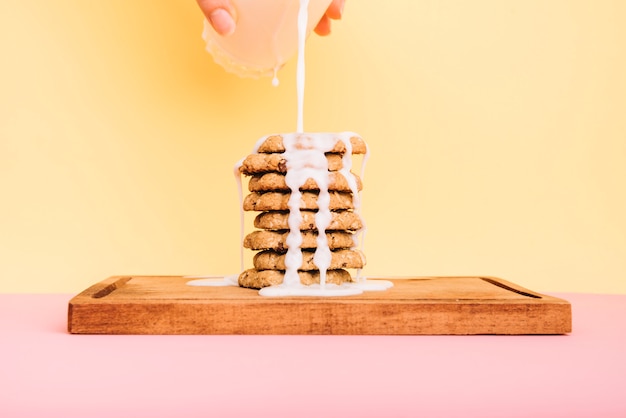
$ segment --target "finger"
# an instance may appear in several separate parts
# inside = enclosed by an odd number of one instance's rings
[[[330,34],[331,32],[331,21],[329,17],[325,15],[324,15],[314,29],[315,33],[321,36],[326,36]]]
[[[325,14],[331,19],[338,20],[342,17],[345,4],[345,0],[333,0],[329,6]]]
[[[234,32],[236,24],[236,12],[229,0],[197,0],[198,5],[207,19],[218,34],[223,35],[229,35]]]

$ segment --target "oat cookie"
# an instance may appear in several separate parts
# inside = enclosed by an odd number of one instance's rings
[[[262,153],[281,153],[286,151],[283,143],[283,137],[280,135],[271,135],[262,143],[260,145],[257,152]],[[367,147],[363,139],[357,136],[353,136],[349,139],[352,146],[352,154],[365,154],[367,151]],[[341,154],[346,153],[346,147],[343,141],[338,140],[334,148],[329,152]]]
[[[329,225],[326,229],[328,231],[356,231],[363,228],[363,223],[360,217],[357,213],[350,211],[333,211],[331,214],[331,221]],[[256,216],[254,220],[254,225],[256,228],[270,230],[289,230],[288,220],[289,212],[266,211]],[[302,219],[300,226],[300,230],[316,230],[315,219],[315,211],[301,211]]]
[[[262,173],[272,172],[287,173],[287,162],[283,155],[279,154],[251,154],[244,159],[240,168],[240,172],[246,175],[252,175]],[[340,154],[327,153],[326,157],[328,161],[328,171],[337,171],[343,168],[342,158]]]
[[[280,285],[283,281],[284,275],[284,271],[276,270],[264,270],[260,271],[255,269],[249,269],[240,274],[238,282],[241,287],[257,289],[274,285]],[[339,270],[327,270],[326,277],[326,283],[339,284],[347,282],[352,282],[353,280],[349,272],[345,270],[337,269]],[[306,285],[319,284],[320,278],[319,271],[298,271],[301,284]]]
[[[246,211],[267,211],[271,210],[280,211],[285,211],[289,210],[288,203],[291,193],[270,192],[262,193],[253,192],[244,198],[243,209]],[[336,210],[353,209],[354,205],[351,193],[335,192],[329,192],[330,197],[329,210]],[[317,199],[319,194],[311,192],[303,192],[300,202],[300,209],[305,210],[315,210],[319,208]]]
[[[331,260],[329,269],[335,269],[346,268],[359,269],[364,267],[365,263],[365,255],[359,250],[342,249],[331,252]],[[285,253],[281,253],[271,250],[266,250],[258,253],[254,256],[253,261],[254,267],[258,270],[285,270]],[[314,262],[314,251],[302,251],[302,264],[298,270],[310,271],[319,269]]]
[[[271,249],[280,252],[284,252],[288,249],[286,242],[289,232],[260,230],[251,233],[246,236],[243,243],[244,247],[253,250],[266,250]],[[328,245],[331,250],[338,249],[347,249],[355,246],[354,237],[353,233],[336,231],[326,233],[327,241]],[[312,249],[317,248],[317,241],[318,233],[313,231],[303,231],[301,248],[306,249]]]
[[[280,173],[271,172],[269,173],[257,174],[250,178],[248,186],[249,191],[253,192],[278,191],[291,191],[287,185],[285,175]],[[351,190],[348,181],[342,173],[338,171],[333,171],[329,173],[328,184],[328,190],[350,192]],[[299,188],[303,191],[311,191],[320,190],[314,179],[310,178]],[[357,191],[362,190],[362,184],[360,179],[357,175],[352,174],[356,180]]]

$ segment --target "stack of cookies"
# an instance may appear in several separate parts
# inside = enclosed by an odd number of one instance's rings
[[[259,140],[254,151],[239,164],[239,172],[249,177],[248,188],[250,193],[244,199],[243,210],[261,212],[254,218],[254,225],[257,229],[245,236],[243,246],[257,252],[252,259],[254,268],[243,271],[239,277],[239,286],[258,289],[293,282],[293,276],[299,285],[323,284],[328,283],[338,284],[355,281],[348,269],[362,269],[365,264],[365,257],[356,247],[356,237],[364,225],[358,213],[359,199],[358,194],[362,187],[360,178],[351,172],[352,154],[367,154],[367,146],[359,136],[351,133],[339,134],[288,134],[268,136]]]

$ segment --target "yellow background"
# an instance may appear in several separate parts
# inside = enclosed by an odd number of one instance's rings
[[[344,17],[329,38],[311,37],[307,47],[306,131],[358,131],[369,143],[372,153],[365,178],[363,213],[369,227],[365,246],[368,276],[443,275],[496,275],[538,291],[626,293],[626,4],[620,0],[507,0],[408,0],[388,2],[348,0]],[[295,130],[295,59],[280,72],[281,86],[273,89],[269,79],[249,80],[226,74],[203,49],[201,15],[194,0],[163,1],[3,0],[0,6],[0,292],[77,292],[113,274],[231,274],[239,267],[238,200],[231,167],[249,152],[260,135]]]

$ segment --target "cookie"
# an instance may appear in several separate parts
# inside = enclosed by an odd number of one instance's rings
[[[244,159],[239,169],[242,174],[249,175],[271,172],[287,173],[287,161],[282,154],[251,154]],[[325,154],[328,161],[328,171],[337,171],[343,168],[342,158],[340,154]]]
[[[270,172],[271,173],[258,174],[251,177],[248,186],[249,191],[254,192],[277,191],[291,191],[286,182],[285,175],[280,173]],[[328,190],[350,192],[351,189],[347,179],[341,172],[335,171],[331,171],[328,177]],[[299,188],[303,191],[312,191],[319,190],[319,186],[314,179],[310,178]],[[362,184],[360,178],[356,175],[352,174],[356,182],[357,191],[362,190]]]
[[[257,150],[258,153],[280,153],[285,152],[285,149],[282,135],[271,135],[266,138],[259,146]],[[356,135],[354,135],[349,139],[352,146],[352,154],[367,154],[367,147],[363,139]],[[342,140],[338,139],[333,148],[329,152],[333,153],[344,154],[347,150],[345,143]]]
[[[243,243],[244,247],[253,250],[266,250],[271,249],[280,252],[286,252],[288,247],[286,242],[289,232],[282,232],[261,230],[263,231],[254,231],[246,236]],[[340,232],[336,231],[326,233],[327,241],[328,245],[331,250],[338,249],[347,249],[355,246],[354,235],[347,232]],[[318,233],[311,231],[302,231],[302,244],[299,246],[304,249],[312,249],[317,248],[317,241]]]
[[[365,267],[365,255],[359,250],[342,249],[331,252],[331,260],[329,269],[337,269],[344,268],[359,269]],[[258,270],[286,270],[285,261],[286,254],[277,252],[272,250],[265,250],[256,254],[253,259],[253,265]],[[314,251],[302,251],[302,263],[298,270],[310,271],[319,269],[314,262]]]
[[[328,231],[356,231],[363,228],[363,223],[360,217],[357,213],[350,211],[333,211],[331,214],[331,221],[329,225],[326,229]],[[289,230],[288,219],[289,213],[285,212],[278,212],[270,211],[264,212],[256,216],[254,220],[254,225],[256,228],[270,230]],[[313,230],[317,229],[315,223],[315,211],[301,211],[302,219],[300,226],[300,230]]]
[[[291,193],[270,192],[262,193],[253,192],[245,197],[242,208],[246,211],[284,211],[289,210],[288,203]],[[330,197],[329,210],[342,210],[354,208],[353,198],[351,193],[335,192],[329,192]],[[303,192],[300,201],[300,209],[305,210],[315,210],[319,208],[318,203],[318,194],[311,192]]]
[[[243,287],[258,289],[283,283],[284,272],[277,270],[264,270],[260,271],[255,269],[249,269],[241,273],[238,279],[238,284]],[[328,270],[326,273],[326,283],[340,284],[347,282],[352,282],[353,280],[349,272],[345,270],[337,269],[339,270]],[[301,284],[306,285],[319,284],[320,280],[319,271],[299,271],[298,274]]]

